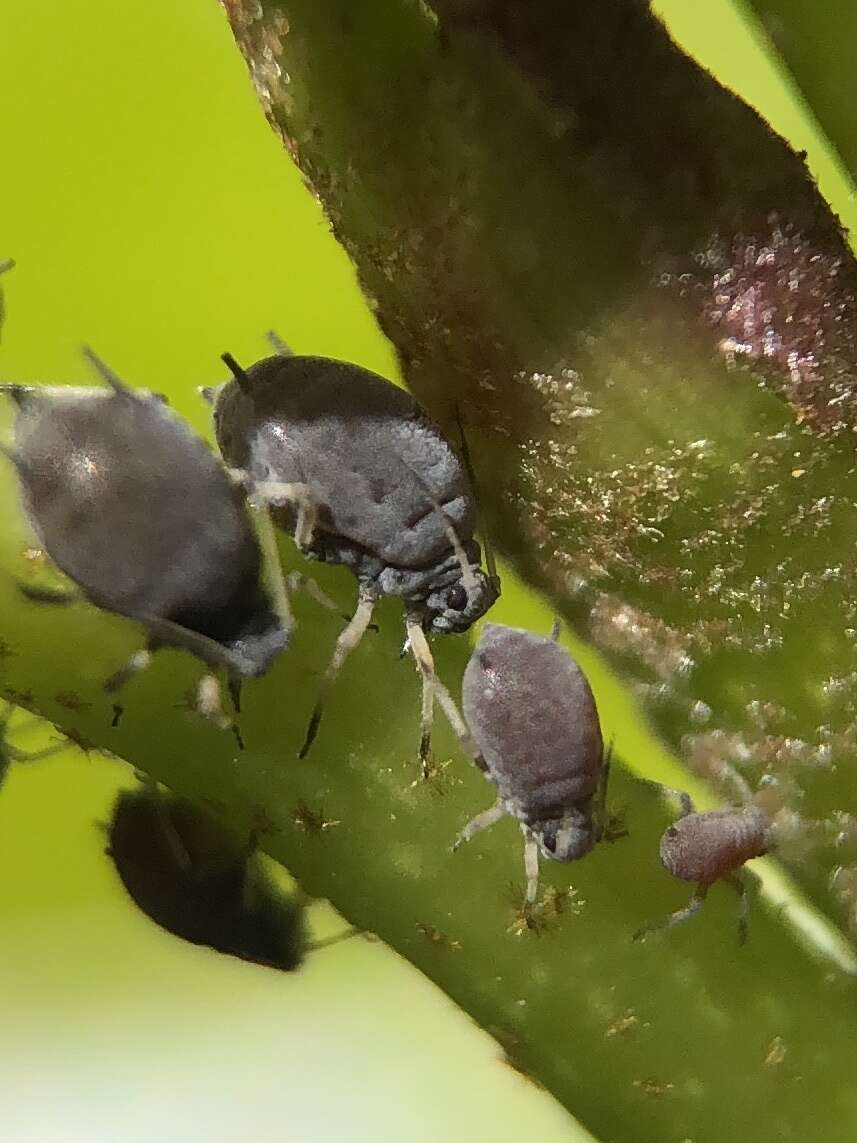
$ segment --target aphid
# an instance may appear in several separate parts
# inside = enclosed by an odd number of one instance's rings
[[[325,941],[311,942],[306,931],[304,901],[299,892],[286,892],[277,885],[269,870],[269,860],[258,853],[252,839],[242,839],[189,801],[161,792],[152,782],[135,791],[123,791],[117,798],[108,829],[108,851],[125,888],[136,905],[162,928],[183,939],[243,959],[287,971],[298,969],[307,952],[356,934],[354,929]]]
[[[60,603],[72,602],[80,593],[95,605],[138,621],[147,629],[147,644],[107,681],[106,688],[113,692],[150,663],[152,651],[166,645],[184,647],[214,669],[226,667],[236,701],[240,679],[261,674],[288,642],[290,618],[278,562],[264,569],[272,578],[271,591],[262,583],[263,559],[241,490],[232,485],[218,458],[160,398],[128,388],[88,349],[84,353],[110,388],[3,386],[19,405],[13,448],[7,453],[17,469],[26,515],[51,559],[79,589],[47,592],[21,587],[31,598]],[[208,672],[197,686],[197,708],[224,726],[217,677]]]
[[[538,853],[551,860],[570,862],[585,856],[603,838],[609,836],[606,797],[609,772],[609,752],[605,754],[598,712],[589,683],[572,656],[557,643],[558,628],[549,639],[521,629],[489,624],[484,627],[464,673],[462,692],[463,713],[472,738],[483,760],[486,777],[498,787],[496,803],[467,824],[455,844],[454,849],[508,814],[519,821],[525,840],[526,906],[533,907],[538,892]]]
[[[695,812],[689,794],[669,791],[676,794],[681,800],[682,816],[665,830],[660,843],[660,856],[665,869],[680,879],[696,883],[696,888],[689,904],[660,921],[643,926],[634,933],[634,940],[645,938],[650,932],[673,926],[694,916],[702,907],[709,889],[716,881],[723,880],[736,890],[740,895],[739,944],[746,940],[750,898],[746,881],[740,872],[747,860],[767,854],[771,841],[771,821],[767,814],[757,806],[700,812]]]
[[[495,574],[480,570],[480,547],[473,537],[475,522],[474,494],[466,466],[413,398],[387,380],[356,365],[325,358],[292,355],[277,341],[280,353],[243,370],[229,354],[223,356],[234,378],[206,395],[212,402],[217,440],[227,464],[246,470],[253,481],[298,482],[311,488],[318,504],[312,519],[296,517],[293,504],[271,502],[274,521],[291,532],[307,557],[348,566],[359,581],[359,601],[354,615],[337,640],[300,755],[305,756],[318,730],[324,697],[349,653],[356,647],[369,624],[376,601],[383,596],[400,596],[406,611],[407,645],[414,655],[423,685],[421,759],[427,759],[434,697],[448,712],[449,698],[438,685],[426,633],[464,632],[496,601],[500,586]]]

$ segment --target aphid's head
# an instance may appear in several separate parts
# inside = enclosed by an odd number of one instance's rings
[[[495,578],[483,572],[481,568],[470,566],[466,577],[460,574],[451,582],[433,591],[427,598],[425,628],[432,633],[461,633],[466,631],[489,610],[498,597],[499,589]]]
[[[556,861],[568,862],[580,859],[592,850],[601,838],[592,816],[576,809],[561,818],[539,823],[530,827],[544,857]]]

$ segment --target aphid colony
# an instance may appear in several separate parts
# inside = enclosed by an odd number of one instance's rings
[[[358,604],[333,649],[300,756],[305,756],[318,730],[325,693],[370,624],[374,605],[384,595],[403,600],[407,641],[422,679],[420,756],[425,766],[436,699],[465,750],[497,790],[496,802],[466,825],[454,848],[508,814],[519,822],[524,838],[527,908],[537,901],[539,856],[564,863],[582,858],[611,833],[606,798],[610,764],[591,687],[575,661],[553,638],[492,624],[484,627],[463,676],[462,714],[435,672],[427,635],[467,631],[497,600],[500,585],[489,557],[487,573],[481,566],[473,487],[468,467],[416,402],[390,382],[351,363],[291,354],[278,341],[277,353],[244,370],[230,355],[223,355],[233,378],[204,394],[211,404],[222,463],[157,394],[129,388],[88,349],[85,353],[107,387],[2,386],[18,406],[13,443],[4,450],[17,471],[24,511],[44,550],[74,585],[68,592],[24,591],[38,600],[59,604],[83,597],[99,607],[139,622],[147,643],[104,683],[115,692],[164,645],[183,647],[207,665],[195,697],[199,713],[226,727],[216,672],[224,669],[237,710],[240,682],[265,672],[288,644],[294,622],[270,520],[290,533],[309,558],[346,565],[358,581]],[[671,873],[698,886],[689,906],[649,929],[675,924],[698,910],[710,885],[722,878],[745,892],[737,870],[768,847],[769,820],[757,809],[695,813],[683,794],[683,816],[663,834],[660,858]],[[165,829],[165,846],[177,832],[154,801],[144,803]]]

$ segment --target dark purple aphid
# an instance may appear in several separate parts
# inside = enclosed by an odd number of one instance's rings
[[[225,668],[236,692],[239,679],[262,674],[288,641],[288,616],[274,579],[274,600],[263,583],[263,560],[241,490],[232,485],[218,458],[162,400],[147,392],[128,389],[90,350],[85,353],[110,388],[3,386],[19,405],[13,448],[7,453],[17,469],[25,511],[46,553],[94,605],[140,622],[148,632],[147,645],[105,684],[113,691],[149,663],[153,650],[170,644],[189,650],[214,669]],[[198,686],[197,705],[201,712],[224,725],[216,676],[208,673]],[[28,594],[53,602],[72,602],[78,592],[41,593],[26,589]]]
[[[661,921],[644,926],[634,934],[634,939],[641,939],[651,932],[683,922],[698,913],[711,886],[722,879],[740,894],[739,943],[746,941],[749,897],[746,883],[740,872],[747,861],[766,854],[770,846],[770,817],[757,806],[700,812],[695,812],[688,794],[680,794],[683,815],[665,830],[660,843],[660,857],[665,868],[676,877],[697,884],[690,903]]]
[[[312,943],[307,934],[304,902],[299,893],[285,893],[273,879],[251,839],[239,838],[219,821],[186,800],[162,792],[153,783],[134,791],[123,791],[117,798],[108,830],[108,852],[123,884],[135,904],[162,928],[183,939],[246,960],[287,971],[298,969],[308,951],[341,938]]]
[[[526,903],[534,904],[538,885],[538,853],[551,860],[570,862],[585,856],[607,833],[606,795],[609,771],[596,704],[587,679],[569,653],[554,640],[524,630],[491,624],[485,626],[465,670],[462,691],[463,714],[488,778],[498,787],[497,803],[471,821],[460,834],[455,848],[507,814],[519,820],[525,840]]]
[[[500,589],[495,575],[481,571],[479,546],[473,537],[476,523],[473,491],[466,466],[414,399],[387,380],[353,364],[320,357],[290,355],[285,351],[243,370],[228,354],[224,356],[234,379],[207,394],[213,402],[217,440],[226,463],[247,472],[252,481],[307,486],[315,498],[311,515],[297,516],[294,504],[270,499],[273,520],[292,533],[307,557],[348,566],[359,581],[359,600],[355,614],[338,639],[326,673],[322,697],[369,625],[374,605],[381,596],[399,596],[405,606],[408,641],[423,679],[423,735],[420,756],[426,757],[436,679],[426,633],[464,632],[495,602]],[[318,729],[323,701],[319,698],[301,754],[305,755]]]

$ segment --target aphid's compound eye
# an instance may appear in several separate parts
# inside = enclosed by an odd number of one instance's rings
[[[551,853],[556,853],[556,836],[552,834],[544,834],[541,838],[542,845],[545,850]]]
[[[457,611],[462,611],[466,607],[468,600],[467,594],[464,588],[460,585],[456,585],[451,588],[447,594],[447,605],[450,610]]]
[[[677,838],[679,834],[678,829],[674,826],[669,826],[665,832],[666,837],[673,839]]]

